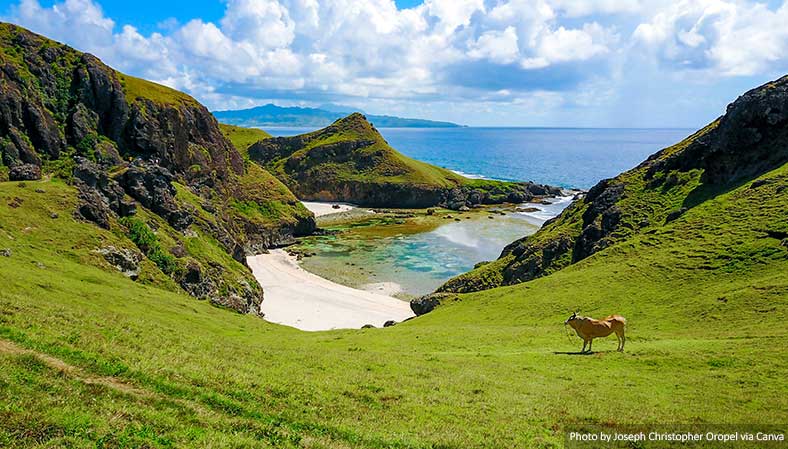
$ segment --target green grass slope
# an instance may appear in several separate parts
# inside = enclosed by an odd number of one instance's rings
[[[290,177],[294,171],[285,166],[288,160],[306,162],[305,168],[312,169],[316,172],[329,167],[333,171],[323,175],[333,177],[338,181],[365,181],[398,184],[414,184],[440,188],[457,186],[463,184],[467,179],[448,170],[437,167],[409,158],[394,150],[361,114],[355,113],[338,121],[328,127],[299,137],[300,147],[290,154],[283,154],[281,159],[271,161],[269,166],[275,169],[276,174],[286,178]],[[345,153],[341,153],[342,144],[348,142]],[[331,144],[335,145],[326,151],[320,151]],[[314,176],[319,173],[309,173]]]
[[[674,424],[784,423],[788,417],[788,390],[783,377],[788,365],[785,322],[788,311],[788,225],[784,213],[788,200],[788,166],[761,175],[755,188],[749,181],[698,205],[662,228],[619,242],[567,268],[531,282],[470,294],[429,314],[391,328],[306,333],[207,306],[167,289],[167,278],[145,286],[95,266],[90,250],[99,238],[122,245],[117,236],[71,220],[68,195],[57,185],[42,185],[54,195],[37,194],[30,185],[2,184],[0,247],[11,251],[0,259],[0,447],[255,447],[368,448],[563,447],[563,430],[634,423]],[[579,350],[581,341],[567,338],[561,322],[576,309],[593,317],[619,312],[629,320],[627,352],[615,353],[615,339],[596,341],[593,356],[562,354]],[[16,197],[23,198],[20,208],[4,207]]]
[[[442,204],[452,208],[481,203],[498,203],[509,200],[518,201],[531,198],[534,190],[544,195],[549,188],[528,183],[510,183],[495,181],[471,180],[445,169],[407,157],[390,146],[383,137],[363,115],[354,113],[321,130],[299,136],[264,139],[248,148],[249,157],[264,166],[302,199],[329,201],[346,201],[369,206],[392,207],[426,207]]]
[[[238,126],[221,123],[218,123],[222,133],[245,158],[249,157],[247,151],[250,146],[257,142],[271,137],[270,134],[263,130],[255,128],[246,128]]]

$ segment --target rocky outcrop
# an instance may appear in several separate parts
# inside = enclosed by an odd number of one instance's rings
[[[140,273],[140,269],[139,264],[142,259],[142,256],[139,252],[124,248],[118,248],[114,246],[106,246],[95,251],[102,255],[106,261],[124,275],[132,279],[137,279]]]
[[[143,206],[165,219],[176,230],[183,231],[193,222],[193,218],[189,212],[180,209],[175,200],[176,190],[172,183],[175,178],[168,170],[158,165],[137,159],[117,178],[126,192]]]
[[[472,207],[478,205],[485,205],[507,203],[521,203],[530,201],[537,197],[561,195],[562,191],[557,187],[538,184],[531,182],[519,182],[515,183],[493,183],[485,187],[463,186],[442,190],[440,202],[436,204],[453,210],[459,210],[464,207]]]
[[[74,182],[79,191],[79,203],[77,213],[81,218],[91,221],[106,229],[110,226],[109,217],[113,213],[121,217],[132,215],[136,212],[136,204],[125,196],[124,190],[118,182],[110,177],[104,170],[95,163],[83,157],[75,157],[76,164],[73,172]]]
[[[410,300],[410,307],[416,316],[420,316],[430,312],[441,304],[439,297],[441,295],[430,294],[432,295],[427,295],[417,298]]]
[[[614,178],[601,181],[582,198],[578,199],[557,218],[549,221],[535,234],[512,243],[505,248],[497,262],[457,277],[444,284],[438,291],[466,292],[529,281],[582,260],[646,228],[669,225],[679,219],[693,207],[709,197],[757,177],[788,162],[788,76],[747,92],[728,106],[724,116],[681,142],[654,154],[637,167]]]
[[[751,178],[783,164],[788,158],[788,75],[749,91],[728,106],[725,115],[720,118],[715,129],[695,140],[684,150],[663,158],[656,155],[648,161],[648,179],[654,178],[657,174],[672,170],[678,170],[684,172],[698,168],[703,170],[703,182],[711,184],[724,184]]]
[[[28,181],[37,180],[41,179],[41,170],[39,166],[34,164],[23,164],[17,165],[11,167],[9,171],[9,181]]]

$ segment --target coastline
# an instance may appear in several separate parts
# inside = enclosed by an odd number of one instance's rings
[[[298,265],[296,257],[279,248],[266,254],[248,257],[247,262],[266,294],[260,309],[267,321],[297,328],[306,331],[317,331],[337,329],[357,329],[368,324],[381,328],[386,321],[393,320],[398,322],[414,316],[410,308],[409,303],[383,294],[356,289],[335,283],[305,270]],[[396,286],[386,285],[384,291],[389,291]]]
[[[336,203],[328,202],[306,201],[301,201],[302,204],[317,217],[352,211],[358,209],[355,205],[344,203],[334,202]]]

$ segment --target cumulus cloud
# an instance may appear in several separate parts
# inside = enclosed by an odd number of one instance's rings
[[[620,81],[630,60],[648,58],[668,72],[693,71],[711,79],[755,74],[785,66],[788,53],[788,5],[775,7],[743,0],[697,0],[678,2],[664,0],[428,0],[416,7],[398,10],[393,0],[226,0],[225,15],[215,23],[197,19],[182,24],[173,19],[159,25],[157,33],[143,34],[132,24],[118,24],[104,14],[98,0],[58,0],[46,8],[37,0],[21,0],[7,11],[6,19],[100,56],[115,68],[187,91],[214,108],[246,106],[272,99],[286,99],[294,103],[331,101],[386,105],[449,102],[455,105],[506,103],[514,105],[566,105],[573,98],[611,98],[611,84]]]
[[[753,4],[732,0],[694,0],[678,2],[655,14],[652,19],[637,26],[633,34],[634,41],[655,54],[663,65],[681,69],[707,70],[716,72],[721,76],[733,76],[752,75],[767,71],[773,67],[785,67],[788,59],[788,5],[784,4],[773,10],[765,4]]]

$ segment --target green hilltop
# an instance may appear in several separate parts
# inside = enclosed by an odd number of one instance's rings
[[[448,170],[409,158],[391,147],[369,121],[361,113],[354,113],[320,130],[299,136],[270,138],[256,143],[248,148],[249,157],[262,165],[283,182],[301,199],[325,201],[344,201],[372,207],[428,207],[440,205],[454,209],[467,206],[505,202],[521,202],[532,198],[536,195],[557,194],[560,189],[528,183],[510,183],[495,181],[469,179]]]
[[[311,219],[286,188],[226,141],[217,123],[199,106],[135,95],[131,104],[117,77],[90,58],[16,27],[2,24],[0,87],[4,105],[16,104],[41,118],[36,127],[0,109],[4,175],[0,186],[0,447],[425,448],[507,447],[564,448],[564,431],[632,424],[673,425],[779,424],[788,421],[786,321],[788,310],[788,193],[786,79],[746,93],[719,121],[616,178],[604,182],[532,237],[513,244],[502,260],[486,265],[488,277],[441,296],[442,305],[427,315],[383,329],[302,332],[194,299],[184,286],[217,287],[202,297],[229,307],[248,288],[252,298],[261,293],[240,260],[246,246],[292,238],[298,225]],[[617,354],[615,339],[595,342],[596,353],[576,356],[581,340],[568,338],[561,323],[575,310],[596,317],[618,313],[628,318],[627,352]],[[374,140],[359,147],[372,160],[386,149],[356,116],[342,138],[312,133],[308,143],[291,137],[266,148],[305,156],[291,159],[306,166],[340,142],[333,158],[351,142]],[[104,227],[78,213],[87,196],[118,193],[110,179],[123,190]],[[440,184],[457,178],[436,168],[397,173],[408,162],[393,158],[391,171],[374,172],[382,178],[417,176]],[[86,128],[96,139],[73,141],[74,118],[91,118],[98,107],[105,119]],[[79,80],[103,80],[110,96],[80,98]],[[149,178],[162,187],[147,192],[168,206],[158,207],[139,194]],[[71,60],[66,76],[29,77]],[[173,135],[186,136],[175,155],[162,151]],[[131,277],[122,255],[138,261],[137,274]],[[353,176],[342,163],[333,162],[337,176]],[[36,168],[51,176],[23,180]],[[126,125],[138,125],[145,133],[128,135]],[[241,147],[249,141],[241,131],[233,143]],[[73,96],[59,96],[57,78]],[[196,275],[211,282],[183,283]],[[136,204],[135,215],[121,208]],[[240,254],[228,250],[234,241]]]

